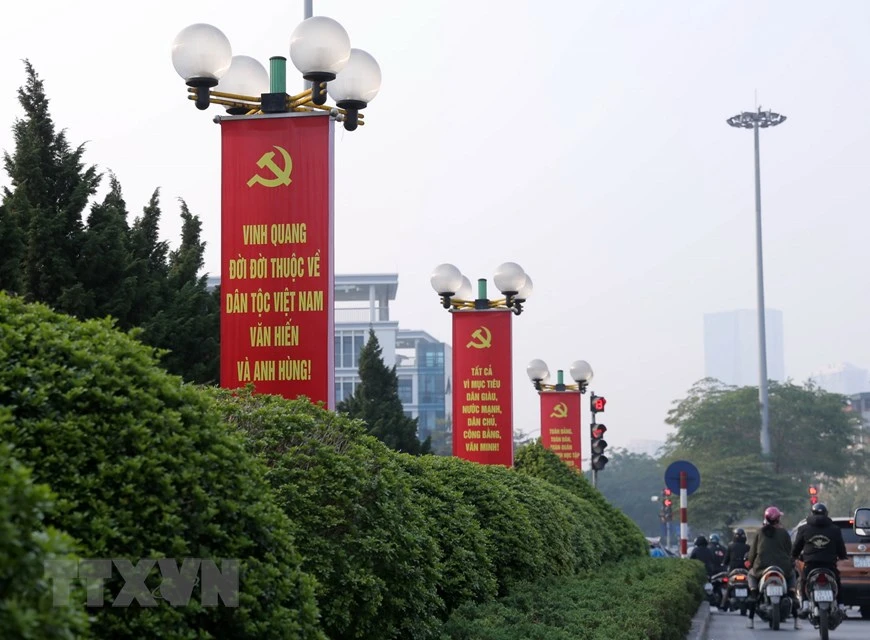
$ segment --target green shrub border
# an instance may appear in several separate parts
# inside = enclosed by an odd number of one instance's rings
[[[515,585],[510,594],[497,600],[477,605],[463,605],[453,614],[444,627],[441,640],[682,640],[690,628],[692,619],[703,597],[704,571],[700,563],[678,559],[647,558],[628,559],[577,575]]]

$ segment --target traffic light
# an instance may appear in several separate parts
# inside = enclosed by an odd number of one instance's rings
[[[672,491],[668,488],[664,488],[662,491],[662,506],[661,517],[667,522],[673,521],[673,502]]]
[[[604,412],[605,406],[607,401],[605,397],[601,396],[597,396],[593,393],[590,398],[590,408],[593,415],[597,413]]]
[[[603,454],[607,446],[607,442],[603,438],[604,434],[607,430],[606,426],[602,424],[591,424],[591,465],[593,470],[598,471],[602,470],[608,462],[608,458]]]
[[[815,505],[819,501],[818,494],[818,489],[814,486],[810,486],[809,489],[810,501],[811,505]]]

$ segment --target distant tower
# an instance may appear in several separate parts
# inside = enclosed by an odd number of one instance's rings
[[[753,310],[736,310],[724,312],[704,314],[705,377],[715,378],[729,385],[742,386],[755,386],[759,385],[758,372],[758,333],[757,312]],[[783,381],[785,377],[784,366],[783,324],[781,311],[768,308],[765,311],[768,375],[771,380]]]

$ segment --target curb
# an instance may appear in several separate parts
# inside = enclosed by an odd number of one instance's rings
[[[689,632],[686,636],[686,640],[706,640],[709,628],[710,618],[710,603],[703,599],[691,623],[691,627]]]

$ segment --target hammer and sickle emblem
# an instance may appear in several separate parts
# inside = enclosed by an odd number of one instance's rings
[[[563,418],[567,417],[567,405],[563,402],[561,402],[554,406],[554,407],[550,417],[557,418]]]
[[[472,340],[465,346],[468,348],[482,349],[491,347],[491,342],[492,338],[490,330],[484,326],[482,326],[476,330],[471,334]]]
[[[256,174],[247,181],[249,188],[255,184],[260,184],[266,187],[275,187],[283,185],[289,185],[291,182],[290,176],[293,166],[292,160],[289,153],[283,148],[279,146],[274,146],[282,155],[284,162],[284,167],[282,170],[274,161],[275,153],[271,151],[264,153],[257,162],[258,167],[262,169],[267,169],[273,174],[274,178],[266,178],[258,174]]]

